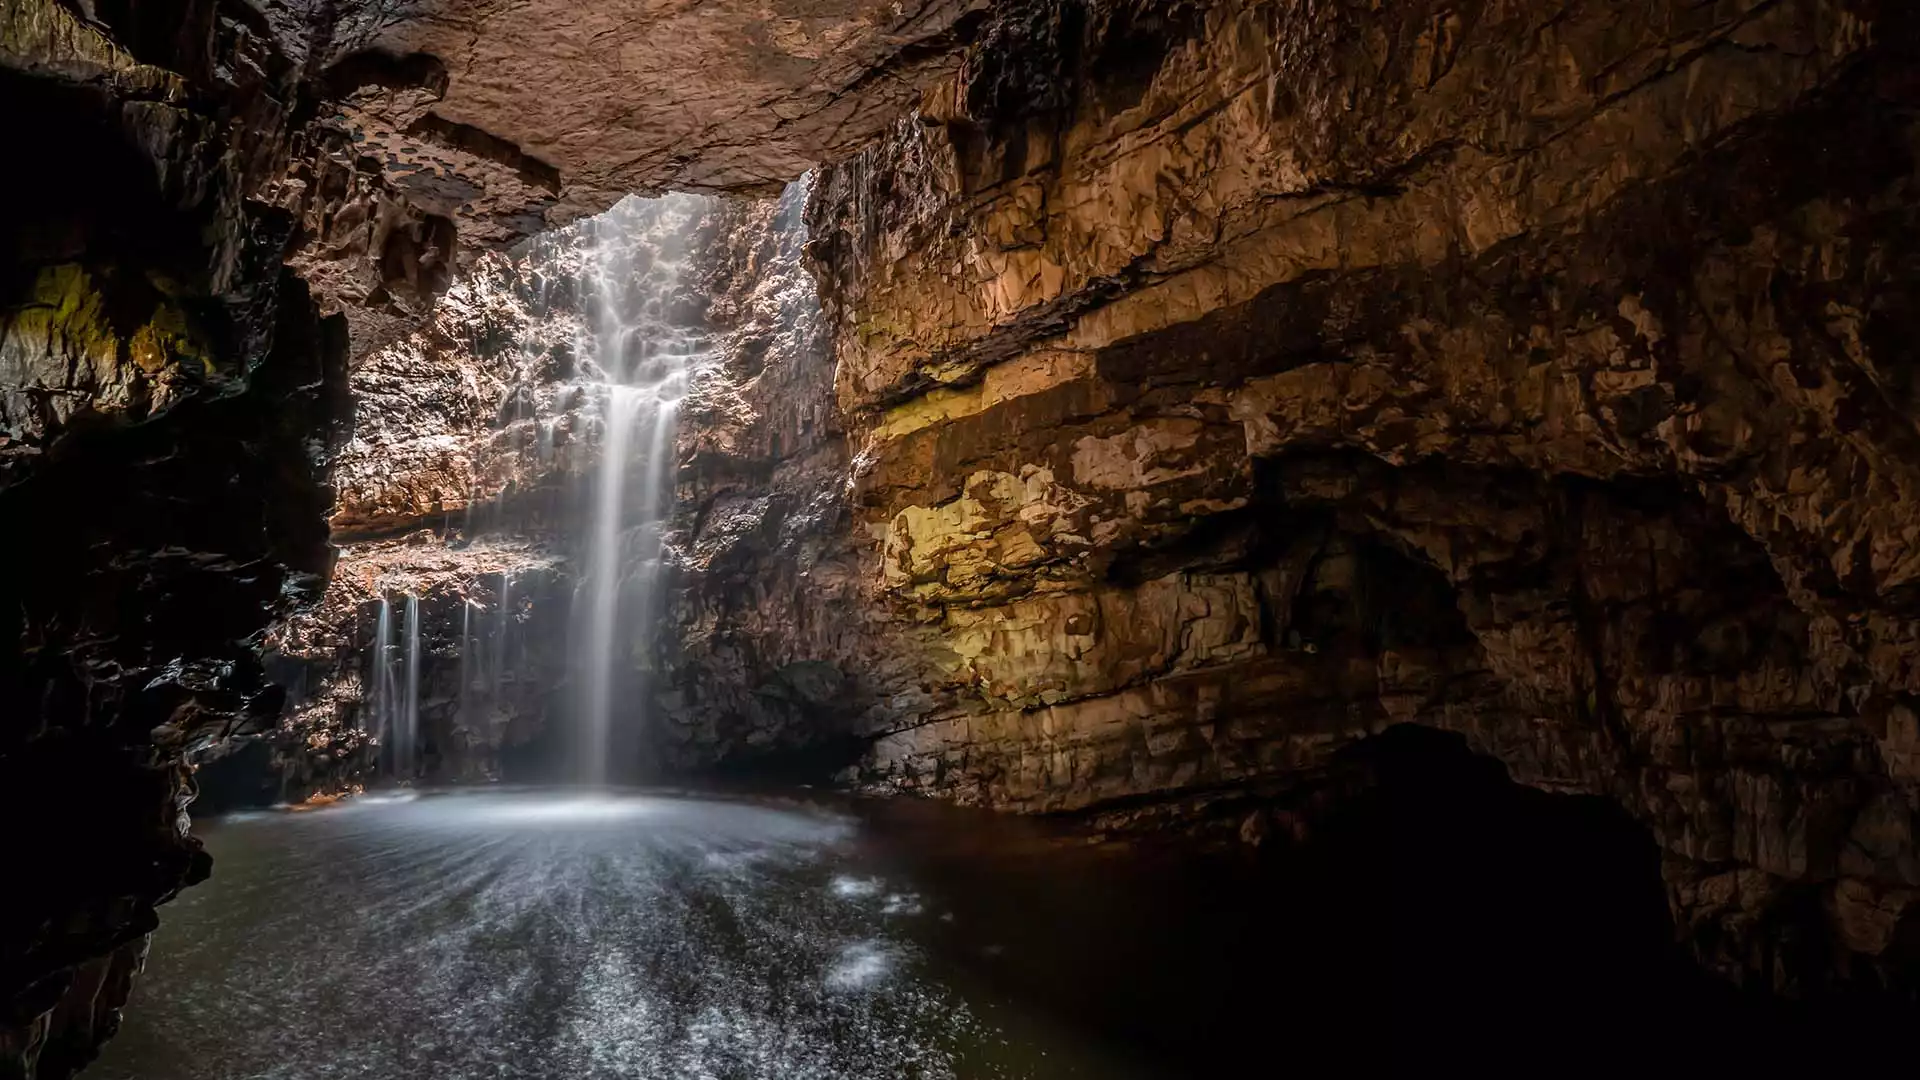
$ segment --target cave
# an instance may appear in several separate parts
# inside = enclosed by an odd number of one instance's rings
[[[0,806],[10,887],[0,891],[0,1077],[222,1080],[268,1076],[1205,1077],[1316,1069],[1539,1068],[1545,1062],[1825,1068],[1920,1017],[1920,358],[1920,12],[1871,0],[1511,4],[1479,0],[967,0],[564,5],[547,0],[0,0],[0,135],[16,151],[0,225]]]

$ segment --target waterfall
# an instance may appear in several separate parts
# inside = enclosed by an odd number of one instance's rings
[[[412,776],[415,771],[419,721],[420,665],[420,612],[418,596],[410,594],[406,597],[406,628],[405,687],[400,720],[393,740],[395,773],[403,778]]]
[[[601,454],[593,489],[582,590],[587,601],[576,654],[582,666],[577,727],[578,779],[597,785],[617,777],[610,766],[616,724],[644,724],[643,695],[630,691],[632,660],[644,650],[655,617],[663,525],[680,401],[690,369],[706,351],[702,306],[683,292],[680,272],[692,231],[710,203],[702,197],[677,195],[656,199],[628,198],[593,223],[588,235],[588,278],[583,297],[588,335],[578,351],[598,368],[602,432]]]
[[[405,651],[396,672],[397,643],[392,606],[383,594],[378,601],[374,643],[369,660],[367,703],[372,725],[362,725],[381,744],[390,748],[387,762],[394,775],[405,779],[414,772],[417,736],[420,675],[419,642],[420,638],[418,597],[406,596],[404,627]]]
[[[607,777],[606,751],[610,737],[617,623],[622,565],[622,510],[630,437],[644,398],[630,386],[607,386],[606,434],[594,508],[587,575],[583,585],[590,591],[586,642],[586,699],[582,716],[582,779],[590,783],[603,783]]]
[[[458,671],[457,717],[464,722],[469,720],[468,714],[474,677],[472,662],[473,645],[472,626],[473,598],[463,595],[461,599],[461,635],[458,659],[459,666]]]
[[[509,633],[512,621],[511,594],[511,572],[502,570],[498,600],[498,625],[495,636],[489,686],[492,698],[497,702],[500,695],[507,662]]]
[[[395,696],[392,663],[394,641],[391,607],[383,595],[378,602],[374,642],[369,661],[366,700],[368,707],[363,716],[363,729],[373,736],[376,742],[384,742],[392,725],[392,709]]]

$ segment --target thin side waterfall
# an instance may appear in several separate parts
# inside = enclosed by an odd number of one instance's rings
[[[363,717],[363,727],[378,742],[385,742],[392,727],[395,694],[393,666],[394,638],[391,607],[383,595],[378,602],[374,645],[369,662],[367,703],[369,707]]]
[[[473,665],[472,615],[474,603],[471,597],[463,596],[461,600],[461,637],[458,658],[458,716],[467,717],[475,673]]]
[[[709,203],[701,197],[679,195],[656,199],[629,198],[594,222],[590,236],[589,278],[584,298],[588,335],[579,352],[591,358],[600,375],[602,443],[589,517],[584,579],[579,583],[586,600],[577,655],[583,667],[578,715],[577,778],[595,786],[620,777],[612,762],[617,725],[644,724],[644,694],[635,692],[635,658],[643,654],[655,617],[661,543],[680,398],[684,395],[689,370],[707,350],[700,305],[685,303],[680,274],[691,232]]]
[[[406,627],[405,688],[400,721],[394,741],[396,774],[406,778],[415,772],[419,722],[420,662],[420,610],[418,597],[410,594],[406,599]]]
[[[500,694],[507,662],[509,633],[511,625],[511,573],[502,570],[498,600],[498,624],[495,635],[489,685],[491,696],[497,701]]]

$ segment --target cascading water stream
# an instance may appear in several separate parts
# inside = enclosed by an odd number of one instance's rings
[[[680,271],[691,231],[708,205],[705,199],[684,195],[653,199],[630,198],[596,221],[589,237],[588,278],[583,296],[588,334],[581,347],[600,373],[602,444],[587,537],[586,575],[580,584],[587,602],[577,654],[583,667],[578,712],[577,779],[597,786],[617,777],[612,765],[615,720],[644,722],[637,712],[641,695],[627,693],[636,640],[644,645],[655,618],[666,494],[677,425],[677,412],[690,369],[706,351],[698,305],[684,305]]]
[[[419,724],[419,702],[421,678],[420,661],[420,616],[419,597],[409,594],[406,599],[405,695],[399,724],[394,743],[396,774],[404,778],[413,775],[417,764],[417,748]]]
[[[419,722],[420,666],[420,613],[418,596],[408,595],[404,611],[404,652],[397,640],[392,604],[383,595],[378,601],[374,638],[367,677],[369,707],[361,726],[387,749],[387,764],[393,775],[404,779],[414,775]]]
[[[464,716],[468,714],[476,673],[474,669],[472,618],[475,603],[471,597],[462,597],[461,602],[461,637],[458,658],[459,665],[458,700],[459,715]]]
[[[490,694],[496,701],[500,695],[507,663],[509,634],[512,621],[511,596],[512,573],[502,570],[498,598],[498,623],[495,635],[489,685]]]
[[[368,676],[369,715],[363,720],[363,728],[378,742],[385,742],[392,727],[392,711],[396,695],[392,665],[394,638],[391,607],[383,595],[378,602],[373,648],[371,652]]]
[[[586,588],[591,590],[586,639],[586,698],[583,716],[582,779],[589,783],[603,783],[606,778],[605,748],[610,734],[619,596],[622,573],[622,511],[630,438],[643,397],[631,387],[610,384],[606,389],[606,438],[597,486]]]

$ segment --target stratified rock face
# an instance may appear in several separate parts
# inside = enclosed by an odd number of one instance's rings
[[[1920,29],[1905,8],[1810,0],[1725,4],[1215,3],[1028,3],[999,10],[962,70],[886,138],[818,176],[808,216],[837,365],[836,404],[853,437],[859,580],[899,660],[880,670],[831,654],[874,740],[853,780],[1023,810],[1077,810],[1268,789],[1319,770],[1338,746],[1407,720],[1463,731],[1528,784],[1618,797],[1658,838],[1680,924],[1706,959],[1740,977],[1795,989],[1868,971],[1910,982],[1920,874],[1914,842],[1920,480],[1910,379],[1920,232],[1915,165]]]
[[[804,207],[812,181],[805,179],[776,199],[725,205],[701,289],[711,300],[710,316],[727,331],[718,339],[715,360],[681,420],[679,481],[667,542],[671,558],[663,622],[656,632],[656,676],[644,716],[652,760],[662,770],[699,772],[715,767],[818,775],[817,750],[836,755],[859,729],[863,683],[848,674],[857,665],[874,674],[899,665],[885,613],[870,605],[865,570],[847,509],[848,446],[832,394],[832,365],[815,282],[804,264]]]
[[[178,4],[159,22],[114,4],[109,28],[45,0],[0,1],[0,135],[15,157],[0,221],[0,553],[0,797],[8,887],[0,894],[0,1074],[64,1077],[85,1063],[114,1028],[161,902],[207,873],[206,857],[187,835],[184,810],[195,792],[187,755],[232,733],[271,724],[284,695],[263,676],[256,645],[268,625],[317,595],[328,571],[325,471],[344,386],[345,327],[318,317],[308,289],[282,266],[296,234],[296,217],[254,198],[286,170],[301,90],[284,59],[247,19],[211,4]]]

